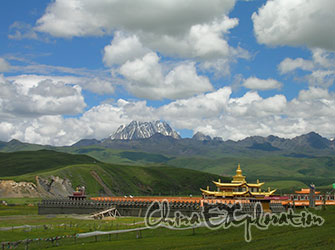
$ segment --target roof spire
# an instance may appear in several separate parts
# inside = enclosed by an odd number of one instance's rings
[[[242,175],[242,171],[240,165],[240,163],[238,163],[238,166],[236,170],[236,174],[237,175],[233,176],[233,181],[231,182],[245,182],[245,176]]]
[[[236,171],[236,176],[242,176],[242,171],[240,167],[240,163],[238,163],[238,167]]]

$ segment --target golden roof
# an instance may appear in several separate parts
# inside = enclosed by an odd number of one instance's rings
[[[262,187],[260,186],[264,185],[264,181],[263,183],[250,183],[244,182],[246,183],[241,182],[237,183],[224,183],[213,181],[214,184],[218,187],[230,187],[234,188],[235,187],[239,187],[244,185],[250,187]]]
[[[243,196],[248,194],[248,193],[252,196],[270,196],[277,191],[275,190],[277,189],[269,191],[265,192],[251,192],[248,190],[243,191],[239,192],[233,192],[219,191],[215,191],[205,190],[200,188],[200,189],[204,194],[208,195],[219,196],[217,197],[227,196],[231,197],[238,196]]]
[[[264,183],[264,182],[255,184],[247,183],[245,184],[249,187],[260,187],[265,184]]]
[[[237,183],[224,183],[213,181],[214,184],[219,187],[238,187],[244,184],[243,182]]]
[[[220,197],[221,196],[250,196],[248,195],[255,196],[269,196],[273,194],[276,190],[272,190],[272,192],[269,187],[267,191],[260,191],[260,189],[257,189],[257,192],[252,192],[248,189],[251,188],[260,188],[264,183],[265,182],[260,183],[258,179],[256,183],[247,183],[245,179],[246,177],[242,175],[242,171],[240,165],[239,163],[238,166],[236,170],[236,174],[231,182],[232,183],[221,183],[221,180],[212,182],[219,188],[226,188],[226,190],[212,191],[209,190],[209,186],[206,190],[200,188],[200,189],[203,193],[203,194],[216,196]],[[241,187],[245,187],[247,188],[243,191],[238,191],[234,188],[239,188]]]
[[[236,175],[234,176],[233,177],[232,183],[245,182],[246,182],[245,180],[245,176],[242,175],[242,171],[240,167],[240,164],[238,164],[238,167],[236,171]]]

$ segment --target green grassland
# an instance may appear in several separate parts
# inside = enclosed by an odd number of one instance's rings
[[[7,204],[16,205],[24,205],[35,204],[35,205],[41,201],[43,199],[41,198],[28,198],[24,197],[26,198],[0,198],[1,200],[6,201]]]
[[[73,152],[74,148],[66,147],[67,151],[72,153],[55,152],[50,150],[30,151],[25,151],[10,153],[0,153],[0,178],[5,179],[14,179],[18,181],[35,181],[35,175],[46,177],[52,175],[70,179],[73,185],[85,185],[90,193],[96,195],[105,193],[102,187],[92,176],[92,171],[96,172],[111,191],[115,194],[152,195],[176,195],[199,194],[199,188],[211,185],[211,180],[217,179],[219,175],[229,181],[231,176],[235,174],[236,166],[240,163],[244,174],[249,182],[254,182],[258,179],[266,182],[267,186],[277,188],[281,192],[287,192],[295,190],[313,183],[318,187],[322,187],[326,190],[329,185],[335,182],[335,157],[313,157],[305,158],[277,156],[236,157],[238,156],[210,158],[200,157],[169,157],[165,155],[122,150],[106,149],[90,146],[92,147],[78,148]],[[102,160],[108,162],[102,164]],[[84,155],[86,153],[91,156]]]
[[[293,192],[302,188],[308,188],[308,185],[300,181],[295,181],[291,180],[293,181],[273,181],[267,182],[261,187],[266,190],[269,186],[272,189],[276,189],[278,190],[277,194],[283,193],[286,192],[293,193]],[[318,189],[319,191],[319,188]]]
[[[201,172],[195,170],[171,167],[158,164],[149,164],[145,167],[120,164],[111,164],[99,162],[89,156],[81,155],[75,155],[44,150],[42,151],[28,152],[30,151],[11,153],[2,153],[0,159],[0,173],[1,179],[12,179],[16,181],[25,181],[36,182],[35,175],[47,178],[51,176],[57,176],[69,179],[74,187],[80,185],[85,185],[88,195],[103,195],[107,194],[105,186],[114,195],[187,195],[191,194],[196,195],[200,195],[199,187],[205,187],[211,185],[211,181],[220,177],[214,174]],[[93,175],[98,175],[100,180],[95,179]],[[8,176],[12,173],[17,173],[16,175]]]
[[[80,148],[66,148],[61,149],[73,153],[84,153],[104,162],[146,166],[152,164],[161,164],[211,173],[223,176],[230,176],[234,175],[237,164],[240,163],[244,174],[246,175],[249,181],[255,181],[258,179],[268,182],[276,182],[274,185],[283,191],[288,191],[292,189],[292,184],[296,181],[299,188],[313,183],[319,186],[326,186],[335,182],[335,156],[312,156],[296,155],[296,157],[277,154],[270,152],[263,152],[255,150],[254,154],[251,156],[247,154],[220,154],[215,151],[211,152],[211,158],[208,153],[195,156],[170,156],[159,154],[148,153],[125,150],[118,150],[94,146],[88,146]],[[283,182],[277,186],[278,182]]]
[[[93,163],[98,161],[86,155],[79,155],[69,154],[48,150],[40,150],[38,151],[23,151],[8,153],[0,153],[0,177],[9,176],[15,176],[33,172],[45,171],[51,169],[69,165],[73,164],[88,163]]]
[[[248,244],[244,239],[244,227],[231,227],[227,229],[212,230],[205,228],[198,228],[194,230],[177,231],[162,228],[146,230],[142,231],[140,239],[137,232],[122,233],[118,235],[93,237],[81,239],[68,238],[62,239],[57,242],[58,246],[50,241],[33,242],[29,245],[29,249],[39,249],[53,247],[57,249],[176,249],[308,249],[335,249],[335,240],[334,236],[335,224],[335,207],[327,207],[326,210],[309,210],[313,213],[323,217],[326,222],[321,226],[315,226],[303,228],[298,228],[290,226],[271,226],[266,230],[260,230],[253,226],[251,229],[252,235],[252,240]],[[48,216],[36,215],[37,207],[17,206],[16,211],[12,213],[6,208],[0,205],[0,227],[27,225],[36,226],[30,229],[11,229],[7,231],[0,231],[0,242],[53,237],[95,231],[109,231],[130,228],[143,227],[143,224],[133,224],[142,222],[143,218],[125,217],[120,217],[113,221],[87,220],[70,215]],[[24,249],[25,245],[21,244],[18,249]],[[2,213],[3,209],[7,209],[6,213]],[[303,210],[297,210],[298,213]]]
[[[243,171],[243,174],[247,176],[247,180],[252,181],[259,179],[266,182],[274,182],[275,186],[276,187],[284,191],[290,190],[296,183],[298,188],[314,183],[318,186],[325,186],[335,182],[335,157],[296,158],[290,157],[277,156],[275,157],[255,157],[251,158],[239,157],[227,157],[214,159],[210,159],[199,157],[176,158],[167,162],[169,165],[218,174],[224,176],[229,176],[234,175],[237,164],[240,163]]]
[[[210,184],[213,179],[220,178],[216,175],[187,169],[180,169],[172,167],[156,166],[143,167],[137,166],[120,165],[112,164],[97,163],[95,164],[87,164],[71,165],[53,170],[43,172],[39,171],[39,176],[43,177],[47,177],[52,175],[70,179],[73,186],[84,185],[88,194],[93,195],[104,195],[103,187],[92,176],[92,171],[96,172],[107,187],[111,190],[114,195],[187,195],[191,194],[196,195],[200,195],[199,188]],[[34,181],[36,172],[24,175],[8,177],[17,181]]]
[[[60,148],[61,151],[70,153],[79,154],[85,154],[90,156],[103,162],[110,163],[117,163],[135,165],[143,165],[155,163],[164,163],[173,158],[160,154],[149,153],[134,151],[129,151],[119,150],[94,146],[88,146],[86,147],[78,148],[66,147]]]

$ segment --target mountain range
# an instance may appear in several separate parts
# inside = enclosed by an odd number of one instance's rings
[[[242,140],[236,141],[229,140],[223,141],[221,137],[211,137],[200,132],[195,133],[192,138],[181,138],[178,133],[171,128],[166,122],[157,121],[151,122],[142,122],[134,121],[127,125],[122,125],[109,137],[101,141],[94,139],[89,140],[85,139],[76,143],[71,147],[96,146],[113,149],[142,151],[149,153],[156,153],[175,156],[186,155],[200,155],[204,156],[229,155],[234,154],[256,156],[261,152],[263,154],[271,154],[291,156],[307,156],[330,155],[335,154],[335,141],[325,138],[314,132],[312,132],[290,139],[286,139],[271,135],[266,137],[256,136],[248,137]]]
[[[314,132],[298,136],[291,139],[282,138],[272,135],[265,137],[253,136],[237,141],[228,140],[224,141],[220,138],[209,136],[199,132],[191,138],[182,138],[166,123],[157,121],[155,122],[133,122],[126,126],[122,126],[107,138],[102,140],[92,139],[84,139],[79,141],[71,146],[58,147],[24,143],[17,140],[12,140],[8,142],[0,142],[0,152],[7,152],[49,150],[74,154],[84,154],[103,162],[126,165],[147,167],[153,164],[160,166],[169,166],[189,169],[226,176],[230,176],[234,173],[237,163],[240,163],[248,178],[255,181],[259,178],[278,188],[295,188],[313,183],[319,186],[325,186],[335,182],[335,141],[325,138]]]
[[[192,138],[181,138],[179,134],[171,128],[168,123],[161,121],[146,122],[132,121],[130,124],[121,126],[107,138],[102,140],[92,139],[83,139],[69,147],[60,147],[46,146],[35,144],[23,143],[15,139],[8,142],[0,142],[0,151],[5,152],[12,152],[26,150],[32,150],[47,149],[70,152],[75,151],[84,151],[80,148],[93,147],[98,147],[102,150],[105,149],[126,150],[139,151],[149,153],[163,154],[169,156],[190,156],[194,155],[206,157],[229,156],[235,155],[244,156],[275,155],[279,155],[296,157],[335,156],[335,141],[325,138],[314,132],[295,137],[291,139],[282,138],[271,135],[266,137],[256,136],[248,137],[242,140],[236,141],[229,140],[223,141],[221,137],[211,137],[200,132],[195,133]]]

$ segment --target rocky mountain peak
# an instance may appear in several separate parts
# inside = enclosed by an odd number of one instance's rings
[[[209,141],[213,139],[210,137],[211,136],[206,135],[201,132],[198,132],[194,134],[192,138],[192,139],[200,141]]]
[[[314,132],[310,132],[310,133],[304,135],[298,136],[292,139],[292,141],[299,145],[307,145],[311,147],[321,149],[329,147],[331,143],[330,140],[327,139]]]
[[[163,135],[172,137],[176,139],[180,139],[181,138],[179,134],[170,127],[168,123],[161,121],[157,120],[157,121],[148,122],[134,121],[131,122],[127,125],[121,125],[110,137],[111,140],[119,139],[120,140],[129,140],[149,138],[155,134],[158,133]]]

